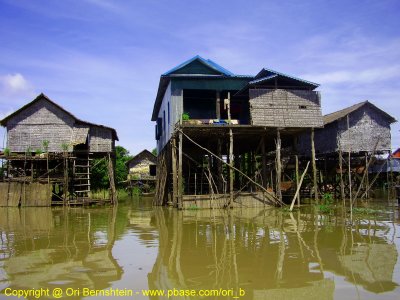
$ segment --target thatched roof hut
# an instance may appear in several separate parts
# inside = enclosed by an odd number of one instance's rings
[[[10,151],[18,153],[29,152],[33,152],[37,150],[46,150],[50,152],[72,152],[78,144],[85,145],[85,148],[91,152],[110,152],[114,151],[115,143],[118,137],[115,129],[109,127],[88,122],[79,119],[42,93],[35,98],[35,99],[0,121],[1,125],[7,128],[7,146]]]

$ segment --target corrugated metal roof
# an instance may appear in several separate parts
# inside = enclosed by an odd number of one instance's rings
[[[261,83],[272,79],[278,77],[278,75],[276,74],[272,75],[269,76],[265,77],[264,77],[254,80],[250,81],[249,83],[250,85],[253,84]]]
[[[168,71],[161,75],[163,76],[167,76],[191,63],[196,60],[200,61],[202,63],[208,67],[211,68],[216,71],[221,73],[226,76],[234,76],[234,74],[233,73],[214,62],[209,59],[205,59],[198,55],[197,55],[192,58],[182,63]]]
[[[396,119],[377,107],[373,104],[367,100],[353,105],[349,107],[343,109],[326,115],[323,117],[324,121],[324,125],[326,125],[334,122],[345,117],[351,113],[359,109],[365,105],[370,105],[373,109],[377,110],[381,113],[383,114],[389,119],[390,123],[392,123],[396,122]]]
[[[255,79],[258,79],[263,77],[267,77],[273,75],[279,75],[288,78],[305,83],[314,87],[315,88],[316,88],[320,85],[319,84],[309,81],[295,77],[290,75],[272,70],[267,68],[263,68],[255,77]]]

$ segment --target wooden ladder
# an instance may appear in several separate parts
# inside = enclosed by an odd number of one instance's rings
[[[73,173],[74,187],[74,191],[78,199],[85,198],[89,198],[89,194],[91,189],[90,176],[91,175],[90,162],[92,159],[90,158],[92,153],[88,152],[86,155],[78,156],[74,158],[73,163]]]

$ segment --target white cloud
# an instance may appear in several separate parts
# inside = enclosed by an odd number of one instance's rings
[[[31,84],[19,73],[15,73],[17,74],[9,74],[2,76],[0,76],[0,82],[2,90],[9,93],[18,93],[33,89],[32,88]]]

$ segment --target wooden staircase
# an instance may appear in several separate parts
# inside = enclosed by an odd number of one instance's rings
[[[82,199],[89,198],[89,194],[91,190],[90,178],[91,172],[90,167],[91,155],[92,153],[88,152],[85,154],[80,154],[75,157],[73,161],[73,187],[74,193],[78,199]]]

